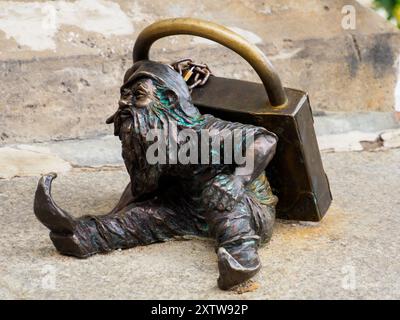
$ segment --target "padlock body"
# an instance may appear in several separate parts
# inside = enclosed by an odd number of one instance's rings
[[[192,95],[193,102],[202,113],[208,113],[225,120],[251,124],[263,127],[276,134],[279,139],[276,154],[267,169],[267,174],[274,193],[278,196],[277,217],[283,219],[310,221],[318,221],[322,219],[331,204],[332,198],[328,180],[324,171],[313,123],[313,118],[307,94],[303,91],[285,88],[288,99],[287,106],[275,108],[270,105],[263,85],[256,83],[218,77],[211,77],[205,85],[194,89]]]

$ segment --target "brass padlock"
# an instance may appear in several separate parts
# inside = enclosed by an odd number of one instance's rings
[[[219,43],[231,49],[243,57],[254,69],[261,79],[263,84],[211,76],[205,85],[194,89],[192,93],[192,100],[202,113],[209,113],[225,120],[234,121],[262,126],[278,135],[279,141],[276,155],[268,167],[267,174],[274,192],[278,197],[277,218],[311,221],[320,221],[331,204],[332,198],[328,180],[324,171],[313,124],[313,117],[307,93],[297,89],[283,88],[279,77],[268,59],[259,48],[251,44],[241,36],[230,30],[217,24],[192,18],[178,18],[159,21],[147,27],[140,33],[135,43],[133,54],[134,62],[149,59],[149,50],[154,42],[163,37],[182,34],[200,36]]]

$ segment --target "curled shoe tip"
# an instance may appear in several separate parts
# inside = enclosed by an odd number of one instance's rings
[[[52,178],[53,179],[57,178],[57,173],[55,172],[51,172],[46,174],[43,176],[48,176]]]
[[[39,181],[39,185],[44,184],[42,185],[49,186],[54,179],[57,178],[57,173],[51,172],[43,175],[42,175]]]
[[[58,175],[52,172],[41,177],[39,181],[35,195],[34,204],[34,213],[38,220],[49,229],[54,232],[67,233],[73,233],[75,222],[74,218],[65,211],[58,207],[54,201],[51,195],[51,186],[53,179]]]

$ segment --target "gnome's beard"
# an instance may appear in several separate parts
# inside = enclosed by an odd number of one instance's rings
[[[164,139],[174,139],[177,130],[181,130],[187,128],[187,127],[178,122],[178,120],[169,107],[164,107],[162,103],[158,101],[154,101],[151,105],[146,108],[132,108],[129,110],[130,116],[130,121],[132,121],[132,133],[136,138],[142,149],[146,150],[150,145],[154,143],[154,133],[158,136],[164,137]]]
[[[145,108],[141,108],[130,106],[119,110],[114,120],[115,130],[119,134],[122,144],[122,154],[129,172],[134,175],[136,170],[147,170],[150,166],[146,154],[149,147],[155,143],[155,139],[163,139],[166,154],[169,154],[170,146],[177,147],[180,143],[177,139],[179,131],[184,129],[193,128],[202,121],[202,118],[194,118],[189,116],[182,112],[179,105],[169,105],[160,101],[159,97],[154,97],[154,101]],[[151,170],[160,169],[159,165],[153,165]]]

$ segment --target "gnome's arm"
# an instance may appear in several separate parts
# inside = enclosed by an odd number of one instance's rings
[[[246,185],[254,181],[265,169],[274,156],[276,151],[277,139],[274,135],[266,134],[260,134],[254,141],[246,151],[246,163],[243,165],[237,166],[233,174],[238,177],[242,180],[243,184]]]
[[[272,159],[276,151],[277,137],[273,134],[262,128],[249,126],[250,130],[249,134],[254,137],[254,141],[247,147],[246,151],[245,160],[243,164],[236,163],[232,174],[223,173],[218,175],[210,182],[208,187],[204,190],[203,197],[205,204],[211,209],[215,208],[222,211],[227,209],[229,212],[242,197],[246,186],[254,181],[261,174]],[[239,124],[232,124],[232,126],[244,126]],[[235,156],[231,156],[236,160]],[[244,130],[244,127],[239,128]]]

